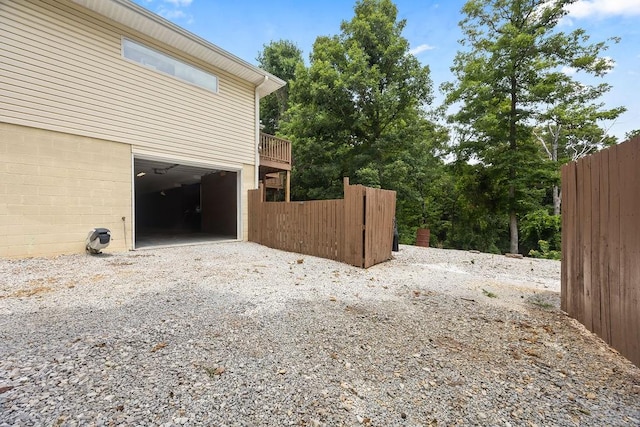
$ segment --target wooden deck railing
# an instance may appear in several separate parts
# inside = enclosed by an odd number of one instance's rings
[[[260,133],[260,140],[259,149],[261,165],[267,165],[277,167],[278,164],[283,166],[279,168],[285,170],[290,170],[291,162],[291,142],[287,140],[271,135],[264,133]]]

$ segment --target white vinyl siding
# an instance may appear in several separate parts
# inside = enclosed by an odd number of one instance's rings
[[[133,149],[162,152],[167,155],[187,156],[213,162],[255,164],[255,102],[253,85],[203,63],[161,46],[134,32],[106,22],[96,15],[64,1],[46,0],[18,0],[0,3],[0,37],[2,41],[0,52],[0,121],[133,144]],[[121,37],[126,37],[218,76],[218,94],[138,65],[121,56]]]

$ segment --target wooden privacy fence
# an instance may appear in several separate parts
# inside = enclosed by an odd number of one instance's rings
[[[395,215],[396,195],[395,191],[368,188],[361,185],[349,185],[348,177],[344,180],[344,199],[297,202],[264,202],[263,186],[256,190],[249,190],[249,241],[255,242],[273,248],[331,259],[366,268],[391,258],[393,238],[393,219]]]
[[[640,367],[640,137],[566,165],[562,169],[562,273],[561,308],[621,353],[636,365]]]

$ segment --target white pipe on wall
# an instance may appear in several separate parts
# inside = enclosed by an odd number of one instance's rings
[[[255,146],[255,155],[254,188],[258,189],[259,183],[259,154],[260,132],[260,99],[259,90],[266,84],[269,79],[265,74],[263,82],[256,86],[255,91],[255,139],[256,137]]]

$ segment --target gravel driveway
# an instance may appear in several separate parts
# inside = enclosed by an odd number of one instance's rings
[[[640,426],[640,371],[559,310],[560,262],[403,246],[392,261],[364,270],[327,260],[269,249],[252,243],[229,243],[137,251],[99,256],[77,255],[46,259],[0,260],[0,426],[151,425],[262,426],[432,426],[467,425],[516,426]]]

